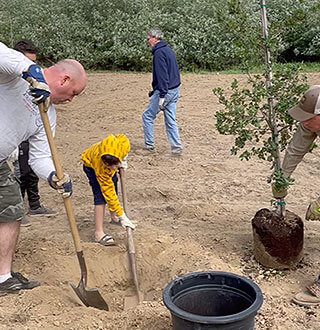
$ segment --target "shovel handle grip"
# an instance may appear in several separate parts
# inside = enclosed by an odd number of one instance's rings
[[[44,127],[49,145],[54,165],[56,171],[56,175],[58,179],[63,179],[64,173],[61,164],[59,160],[57,149],[55,145],[51,129],[50,124],[45,106],[42,102],[38,105],[40,114]],[[74,243],[77,253],[82,251],[80,239],[76,224],[70,196],[66,198],[63,198],[64,203],[71,231],[73,237]]]

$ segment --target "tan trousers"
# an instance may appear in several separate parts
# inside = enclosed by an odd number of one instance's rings
[[[284,176],[289,177],[293,172],[301,161],[306,153],[310,150],[312,143],[316,138],[318,136],[317,133],[312,132],[300,124],[299,124],[296,132],[295,133],[286,150],[285,155],[282,166]]]

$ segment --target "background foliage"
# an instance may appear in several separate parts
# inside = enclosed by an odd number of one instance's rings
[[[198,0],[72,0],[2,0],[0,11],[0,40],[9,46],[21,39],[32,39],[40,49],[40,60],[49,62],[69,57],[74,58],[82,62],[87,69],[110,69],[149,70],[151,65],[151,55],[145,41],[147,29],[156,26],[164,31],[165,39],[176,52],[180,68],[187,70],[220,70],[242,65],[254,65],[262,63],[260,44],[261,36],[259,0],[222,0],[218,1]],[[268,17],[270,24],[270,46],[274,57],[280,61],[301,60],[320,60],[320,0],[267,0]]]

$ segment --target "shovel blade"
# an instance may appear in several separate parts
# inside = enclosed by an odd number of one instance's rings
[[[86,307],[93,307],[101,310],[105,310],[108,311],[109,309],[107,304],[99,292],[97,288],[87,289],[86,290],[82,283],[81,280],[79,284],[77,287],[72,283],[70,283],[71,286],[78,297]]]

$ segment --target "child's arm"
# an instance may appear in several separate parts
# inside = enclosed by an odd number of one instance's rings
[[[97,175],[97,180],[99,183],[101,191],[108,205],[108,207],[111,212],[115,212],[117,216],[121,216],[123,213],[123,211],[117,196],[112,179],[112,175],[104,176]]]
[[[97,175],[97,179],[100,185],[100,188],[103,195],[108,205],[110,212],[115,212],[119,219],[123,227],[129,227],[133,229],[135,228],[135,226],[130,220],[124,212],[121,206],[116,193],[115,190],[114,185],[112,181],[112,175],[110,176],[102,177]]]

